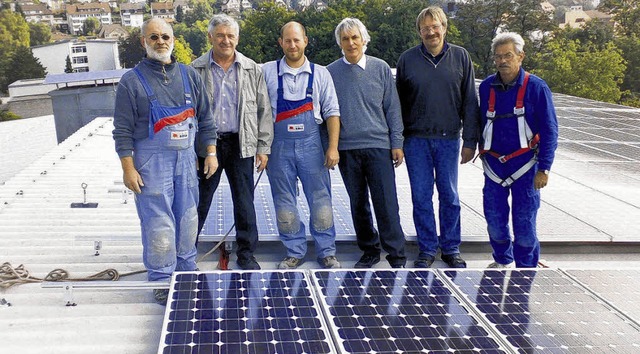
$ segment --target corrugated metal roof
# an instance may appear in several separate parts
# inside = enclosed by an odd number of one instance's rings
[[[123,192],[120,164],[113,147],[112,118],[97,118],[2,185],[0,191],[0,263],[9,262],[14,266],[22,264],[35,276],[42,277],[55,268],[64,268],[74,277],[84,277],[109,268],[124,272],[142,269],[139,225],[132,196]],[[543,192],[543,204],[538,221],[540,239],[548,244],[553,242],[572,247],[591,242],[626,245],[640,241],[640,152],[640,110],[590,101],[562,95],[555,95],[561,127],[561,140],[549,185]],[[153,353],[158,349],[164,308],[154,303],[150,290],[74,290],[73,295],[76,306],[65,306],[69,297],[62,289],[42,288],[40,284],[26,284],[0,291],[0,300],[5,299],[13,306],[0,305],[0,340],[2,353]],[[486,226],[482,217],[482,170],[478,164],[460,167],[460,191],[462,207],[463,241],[487,242]],[[257,255],[264,269],[273,268],[285,253],[279,242],[262,242]],[[338,257],[345,267],[352,266],[361,254],[352,243],[338,244]],[[477,268],[487,264],[491,254],[485,248],[480,255],[469,254],[469,265]],[[99,203],[96,209],[71,209],[70,204],[84,201],[82,183],[87,183],[87,202]],[[409,190],[399,187],[400,204],[410,203]],[[198,264],[202,270],[212,270],[215,266],[212,261]],[[102,241],[101,255],[95,256],[94,241]],[[639,257],[622,255],[617,261],[632,259],[637,267]],[[416,252],[414,242],[408,249],[410,263]],[[144,273],[120,281],[145,280]],[[406,178],[406,170],[398,169],[399,179]],[[606,258],[602,263],[609,267],[618,266]],[[410,210],[403,209],[403,224],[408,217]],[[308,261],[303,267],[317,267],[316,262]],[[340,180],[334,172],[334,186],[340,186]],[[580,264],[574,257],[572,267]]]

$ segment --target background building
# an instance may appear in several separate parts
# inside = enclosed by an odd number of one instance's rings
[[[118,48],[117,40],[88,40],[84,41],[74,40],[68,40],[50,44],[32,47],[32,51],[35,57],[38,58],[48,74],[59,74],[65,72],[67,55],[70,57],[72,72],[83,72],[121,69]]]

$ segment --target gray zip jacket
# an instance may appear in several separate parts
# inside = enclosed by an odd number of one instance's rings
[[[236,57],[239,64],[237,76],[239,90],[238,95],[239,134],[240,147],[242,158],[246,158],[261,154],[270,154],[273,137],[273,120],[267,88],[262,71],[258,64],[236,50]],[[212,54],[210,50],[192,62],[191,66],[200,74],[204,82],[206,91],[213,102],[214,91],[213,79],[209,61]]]

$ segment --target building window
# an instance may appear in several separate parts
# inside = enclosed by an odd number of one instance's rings
[[[89,70],[89,68],[87,67],[81,67],[73,69],[74,72],[88,72]]]
[[[75,46],[77,47],[72,47],[72,53],[86,53],[87,51],[86,46]]]
[[[86,56],[80,56],[78,57],[74,57],[73,60],[73,64],[81,64],[88,63],[88,57]]]

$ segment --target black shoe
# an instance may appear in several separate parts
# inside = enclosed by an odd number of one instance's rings
[[[417,268],[430,268],[432,264],[433,264],[435,260],[435,256],[426,255],[422,256],[422,255],[415,261],[414,262],[414,267]]]
[[[246,270],[260,270],[261,268],[254,256],[249,256],[251,257],[240,257],[237,259],[237,263],[240,267],[241,269]]]
[[[442,255],[441,258],[448,266],[450,268],[466,268],[466,263],[461,257],[459,253],[455,253],[457,254],[447,255]]]
[[[374,265],[380,262],[380,256],[379,254],[375,255],[365,253],[360,259],[359,261],[355,263],[354,268],[370,268]]]
[[[153,290],[154,296],[154,298],[157,303],[161,305],[166,306],[168,297],[169,291],[168,289],[155,289]]]

